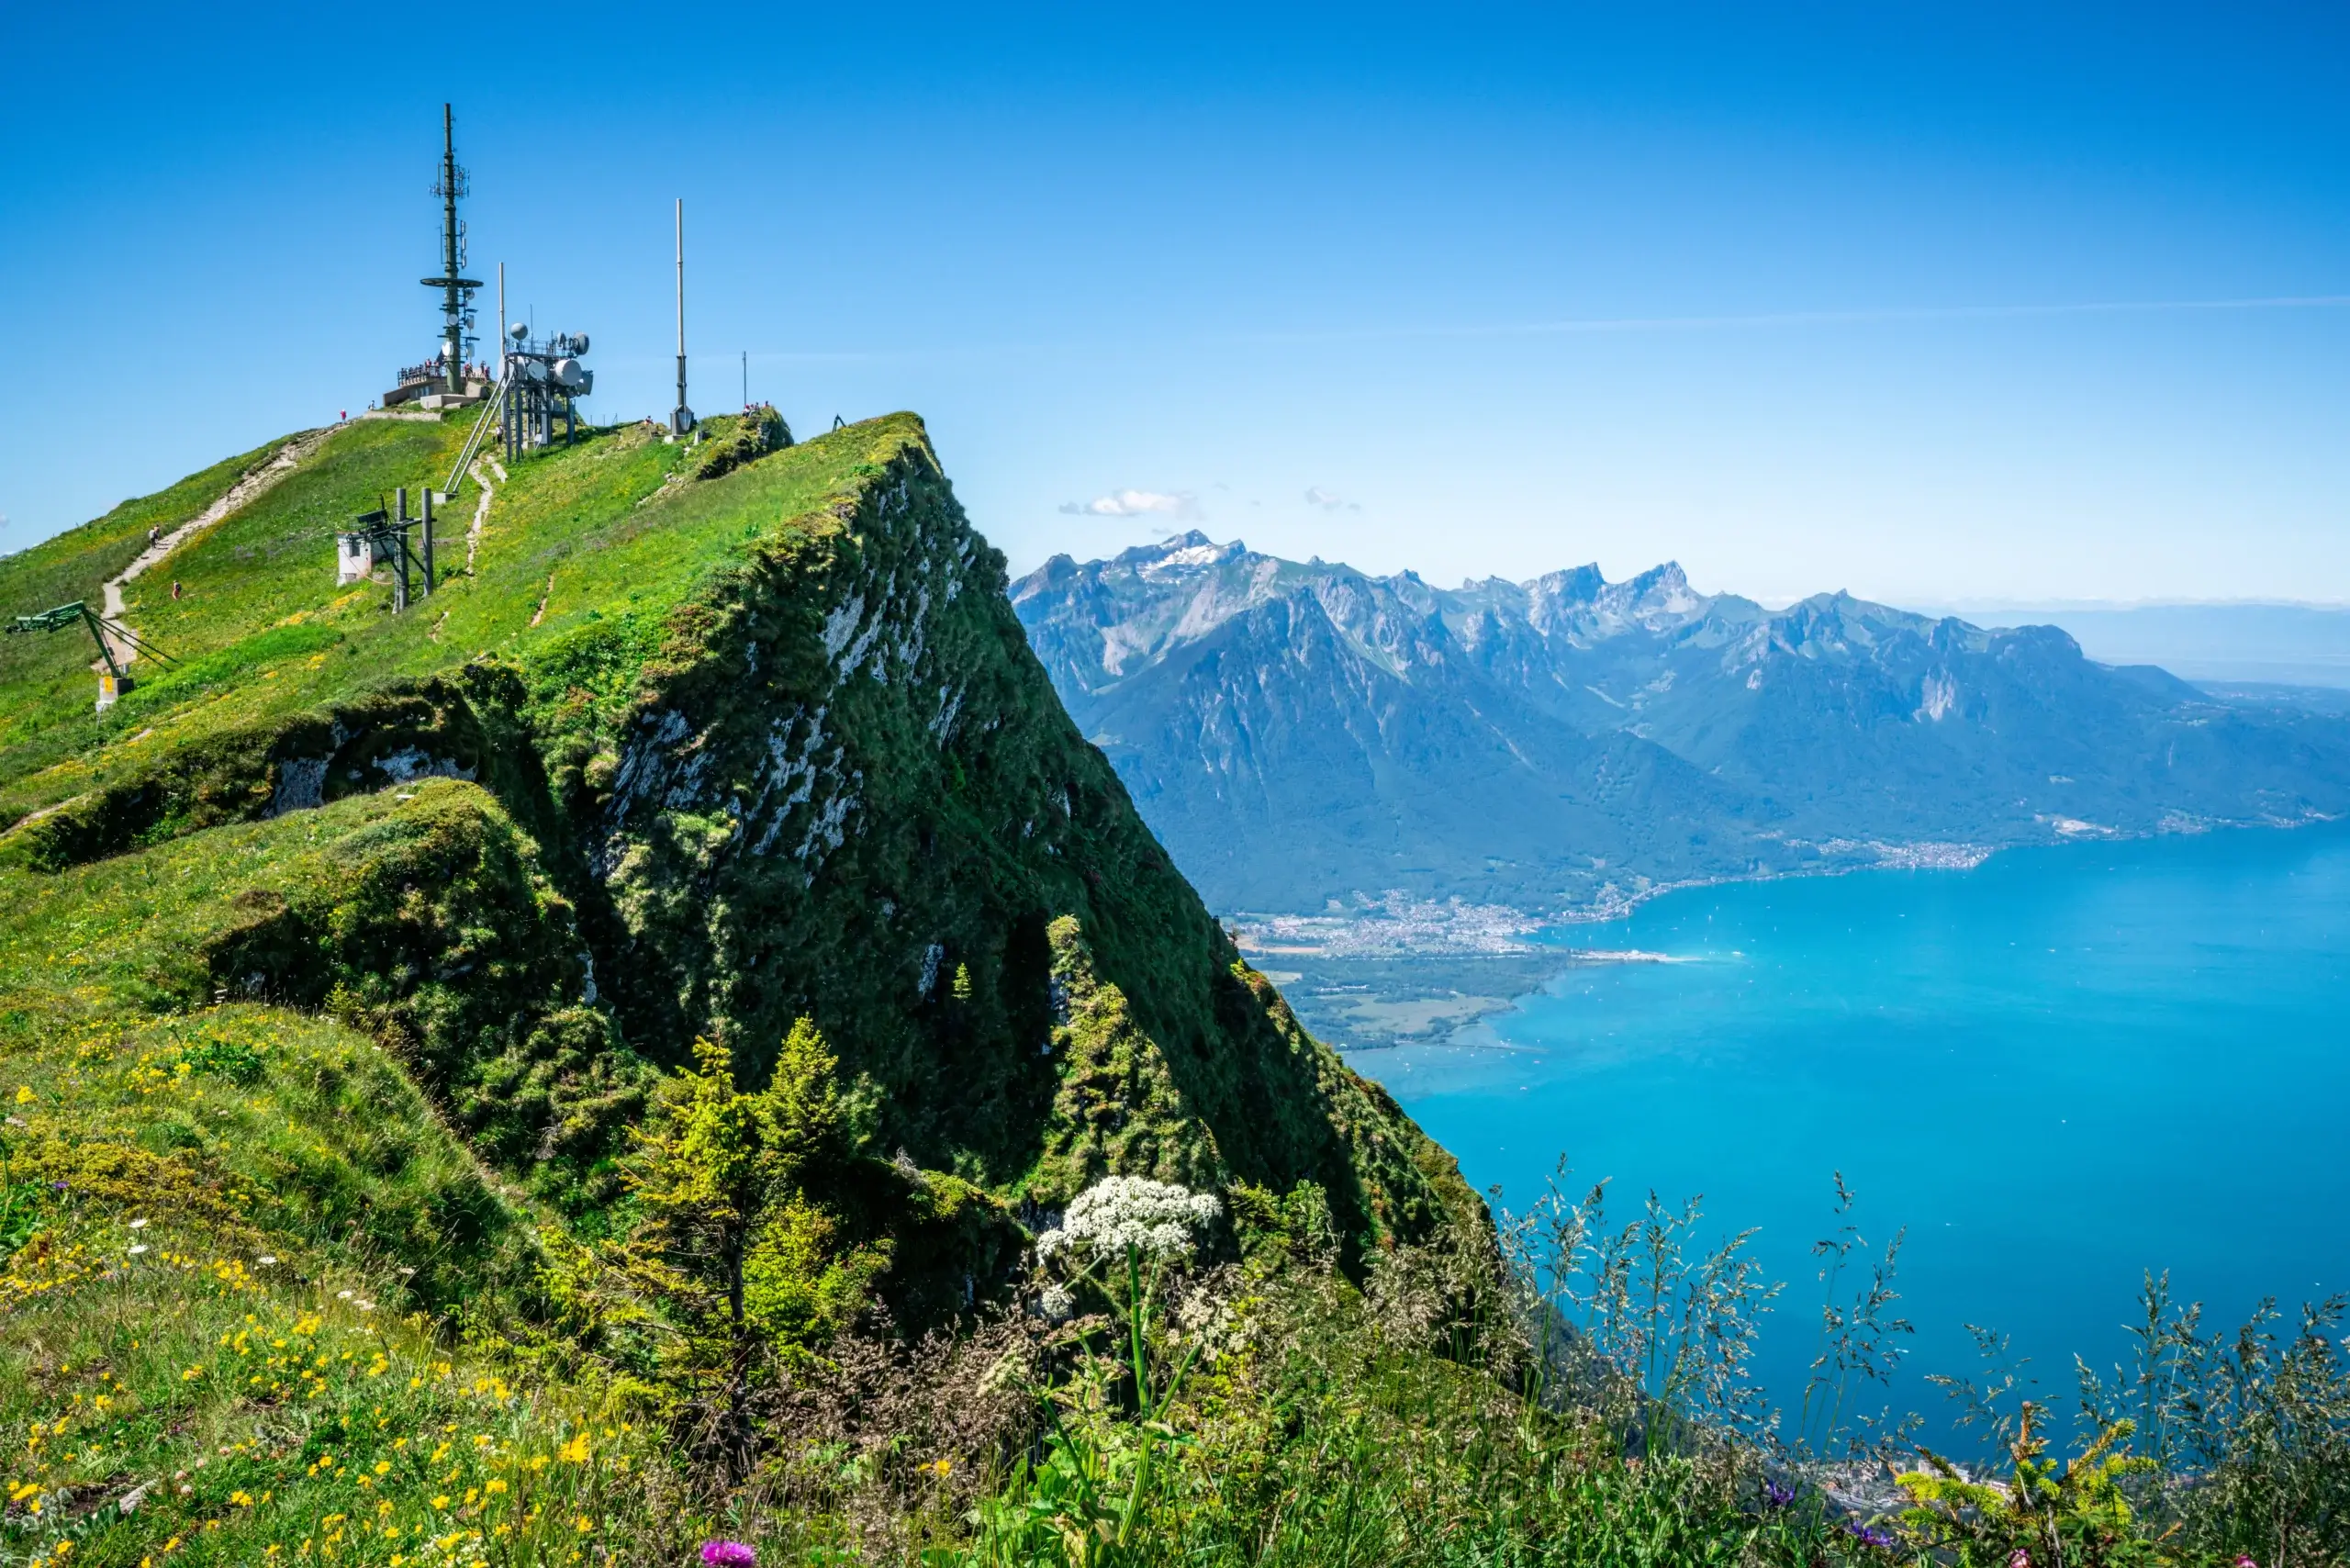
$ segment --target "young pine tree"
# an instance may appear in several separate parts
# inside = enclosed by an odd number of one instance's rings
[[[748,1410],[752,1390],[778,1366],[801,1362],[853,1319],[889,1258],[886,1244],[845,1248],[821,1195],[854,1155],[854,1134],[834,1078],[835,1059],[812,1023],[803,1017],[784,1039],[768,1085],[753,1094],[738,1090],[726,1048],[697,1040],[698,1069],[668,1081],[628,1170],[641,1218],[628,1252],[631,1271],[657,1299],[675,1335],[667,1358],[730,1481],[746,1472],[757,1446]]]

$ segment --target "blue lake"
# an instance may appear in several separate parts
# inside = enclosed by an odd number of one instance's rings
[[[1858,1220],[1873,1243],[1907,1226],[1899,1310],[1919,1325],[1898,1399],[1940,1425],[1942,1401],[1921,1374],[1977,1370],[1966,1323],[2009,1332],[2046,1394],[2070,1404],[2076,1352],[2102,1366],[2120,1361],[2143,1271],[2169,1270],[2176,1292],[2232,1322],[2267,1294],[2291,1305],[2350,1287],[2350,824],[2005,852],[1970,871],[1882,872],[1675,891],[1619,921],[1553,933],[1562,946],[1661,953],[1682,962],[1583,964],[1507,1013],[1438,1045],[1356,1055],[1460,1161],[1470,1181],[1522,1207],[1565,1153],[1581,1182],[1611,1176],[1610,1217],[1628,1218],[1649,1188],[1673,1200],[1703,1193],[1707,1236],[1759,1226],[1755,1248],[1787,1290],[1766,1322],[1760,1364],[1772,1396],[1791,1410],[1816,1346],[1819,1297],[1810,1244],[1830,1232],[1833,1170],[1859,1193]]]

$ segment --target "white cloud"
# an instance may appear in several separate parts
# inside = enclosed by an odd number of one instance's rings
[[[1189,492],[1170,494],[1128,488],[1103,495],[1085,503],[1065,502],[1058,509],[1063,514],[1113,517],[1158,515],[1192,521],[1203,517],[1194,496]]]
[[[1320,486],[1313,486],[1304,492],[1304,499],[1307,504],[1333,512],[1342,509],[1359,512],[1362,510],[1361,505]]]

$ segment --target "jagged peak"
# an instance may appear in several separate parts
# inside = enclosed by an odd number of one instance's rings
[[[1628,598],[1636,601],[1652,599],[1667,600],[1684,599],[1693,600],[1700,598],[1690,587],[1684,570],[1678,562],[1669,560],[1640,573],[1621,585]]]
[[[1138,569],[1148,576],[1189,569],[1203,569],[1225,565],[1249,555],[1245,543],[1237,539],[1225,543],[1216,543],[1196,530],[1169,540],[1154,559],[1141,563]]]
[[[1194,528],[1148,543],[1130,546],[1106,560],[1091,563],[1098,571],[1106,568],[1154,577],[1188,568],[1202,568],[1225,565],[1251,554],[1244,542],[1237,539],[1220,543]]]
[[[1574,567],[1552,571],[1531,579],[1521,585],[1528,592],[1564,604],[1589,603],[1608,586],[1596,562]]]

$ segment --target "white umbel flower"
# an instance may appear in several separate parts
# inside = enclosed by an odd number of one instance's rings
[[[1138,1177],[1111,1176],[1085,1190],[1071,1203],[1059,1226],[1045,1231],[1035,1242],[1039,1260],[1047,1260],[1063,1250],[1082,1248],[1104,1256],[1123,1254],[1130,1246],[1146,1258],[1169,1262],[1189,1258],[1196,1249],[1194,1228],[1212,1223],[1220,1211],[1215,1196]]]

